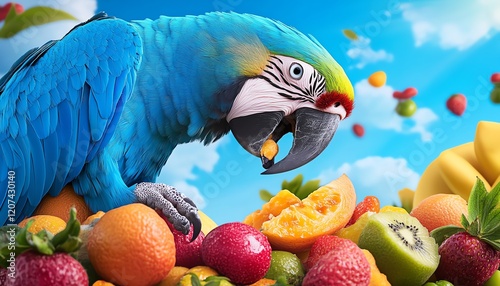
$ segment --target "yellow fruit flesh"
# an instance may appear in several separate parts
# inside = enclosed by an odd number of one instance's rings
[[[313,192],[306,198],[299,203],[291,205],[276,216],[263,223],[261,229],[262,233],[267,236],[274,249],[281,250],[286,250],[295,253],[301,252],[307,250],[314,242],[320,236],[333,233],[347,224],[354,211],[356,201],[354,189],[351,182],[346,175],[344,175],[339,178]]]
[[[364,249],[362,249],[363,253],[367,259],[370,265],[370,271],[371,273],[370,282],[369,286],[391,286],[391,285],[387,279],[387,277],[385,274],[381,273],[376,264],[375,258],[373,256],[368,250]]]
[[[360,216],[356,221],[355,223],[347,227],[345,227],[341,229],[334,233],[336,236],[348,239],[352,241],[357,244],[359,239],[359,237],[362,231],[366,225],[370,216],[376,212],[366,212]]]
[[[263,144],[260,152],[262,157],[264,157],[268,159],[268,160],[272,160],[277,154],[279,150],[277,143],[273,140],[271,139],[267,139]]]
[[[179,266],[174,266],[170,271],[166,277],[158,284],[155,286],[175,286],[179,283],[181,279],[186,273],[189,269],[185,267]]]
[[[243,223],[250,225],[259,230],[260,230],[263,223],[268,220],[279,215],[282,211],[292,205],[301,203],[301,200],[288,190],[282,190],[272,197],[270,201],[266,203],[262,206],[262,210],[258,210],[254,212],[249,215],[244,219]]]

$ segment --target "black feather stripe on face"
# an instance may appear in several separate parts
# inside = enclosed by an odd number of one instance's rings
[[[282,91],[277,94],[291,100],[299,100],[303,102],[307,101],[313,103],[325,90],[326,82],[325,78],[316,71],[313,72],[309,77],[307,86],[302,87],[288,80],[283,67],[283,61],[275,56],[271,56],[269,62],[266,66],[264,73],[258,76],[257,77],[265,80],[274,87]]]

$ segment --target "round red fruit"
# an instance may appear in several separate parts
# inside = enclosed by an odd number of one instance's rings
[[[352,243],[351,247],[338,247],[321,256],[321,257],[317,262],[306,274],[303,281],[302,286],[312,286],[323,285],[340,286],[349,285],[368,286],[370,283],[371,272],[369,263],[362,251],[358,246],[351,241]]]
[[[173,224],[168,221],[168,220],[161,211],[157,210],[157,212],[166,222],[173,235],[176,251],[176,260],[175,265],[190,268],[203,265],[203,261],[201,255],[201,246],[205,236],[201,231],[195,240],[191,241],[193,233],[193,225],[191,225],[189,233],[186,235],[179,231],[174,228]]]
[[[208,266],[214,269],[219,273],[229,278],[233,283],[240,284],[252,284],[264,277],[270,266],[271,260],[271,246],[266,236],[256,229],[248,225],[238,222],[233,222],[220,225],[207,234],[202,244],[202,254],[203,262]]]

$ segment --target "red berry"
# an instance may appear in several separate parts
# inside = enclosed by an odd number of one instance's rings
[[[264,277],[270,267],[272,250],[269,242],[266,236],[256,229],[246,224],[238,222],[233,222],[220,225],[208,233],[202,244],[202,257],[205,264],[214,269],[220,274],[229,278],[234,284],[252,284]]]
[[[15,279],[8,275],[6,285],[28,285],[47,286],[60,285],[75,286],[88,285],[89,283],[87,274],[81,263],[66,253],[59,252],[52,255],[45,255],[37,253],[33,251],[27,251],[16,257],[16,266]]]
[[[306,273],[302,285],[305,286],[329,285],[334,286],[354,285],[363,286],[368,286],[370,283],[371,272],[369,263],[362,251],[355,243],[347,239],[344,239],[336,237],[349,242],[339,242],[338,247],[336,247],[320,257],[316,264]],[[341,247],[340,243],[344,243]]]
[[[451,236],[443,242],[439,248],[440,262],[435,274],[437,279],[447,280],[456,285],[483,285],[493,274],[500,267],[500,252],[495,250],[491,246],[466,232],[460,232]]]
[[[380,202],[378,198],[374,196],[366,196],[363,201],[362,201],[356,205],[354,212],[346,226],[352,225],[353,224],[358,220],[360,216],[369,211],[374,212],[379,212],[380,208]]]
[[[20,13],[24,12],[24,8],[21,4],[10,2],[1,7],[0,5],[0,21],[3,21],[6,17],[11,8],[11,7],[14,3],[14,6],[16,14],[22,14]]]
[[[454,114],[460,116],[464,113],[465,110],[467,105],[467,101],[466,97],[462,94],[455,94],[451,96],[450,96],[446,102],[446,105],[449,110]]]
[[[309,270],[316,265],[319,260],[326,254],[332,251],[345,248],[346,249],[357,248],[357,245],[352,241],[348,239],[341,238],[337,236],[331,235],[325,235],[316,239],[316,240],[311,247],[306,261],[304,264],[304,269]]]
[[[359,137],[363,137],[365,132],[365,131],[364,127],[360,124],[354,124],[352,128],[353,128],[353,131],[355,135]]]
[[[395,91],[393,93],[393,97],[400,100],[404,100],[409,99],[417,95],[418,92],[416,88],[412,87],[408,87],[410,88],[406,88],[403,92]]]
[[[492,74],[490,79],[492,83],[500,83],[500,73],[494,73]]]
[[[202,231],[195,240],[191,241],[193,233],[193,228],[192,224],[188,234],[186,235],[179,231],[174,228],[173,224],[168,221],[168,220],[160,210],[157,210],[157,213],[164,219],[172,233],[173,234],[176,251],[176,260],[175,265],[190,268],[197,266],[204,265],[201,255],[201,246],[205,236]]]

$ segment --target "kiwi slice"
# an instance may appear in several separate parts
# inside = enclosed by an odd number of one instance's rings
[[[406,213],[388,212],[383,212],[372,215],[360,235],[358,243],[359,247],[366,249],[372,253],[375,259],[379,270],[386,275],[391,285],[419,286],[424,284],[435,271],[439,263],[438,245],[434,239],[430,236],[428,231],[417,219]]]

